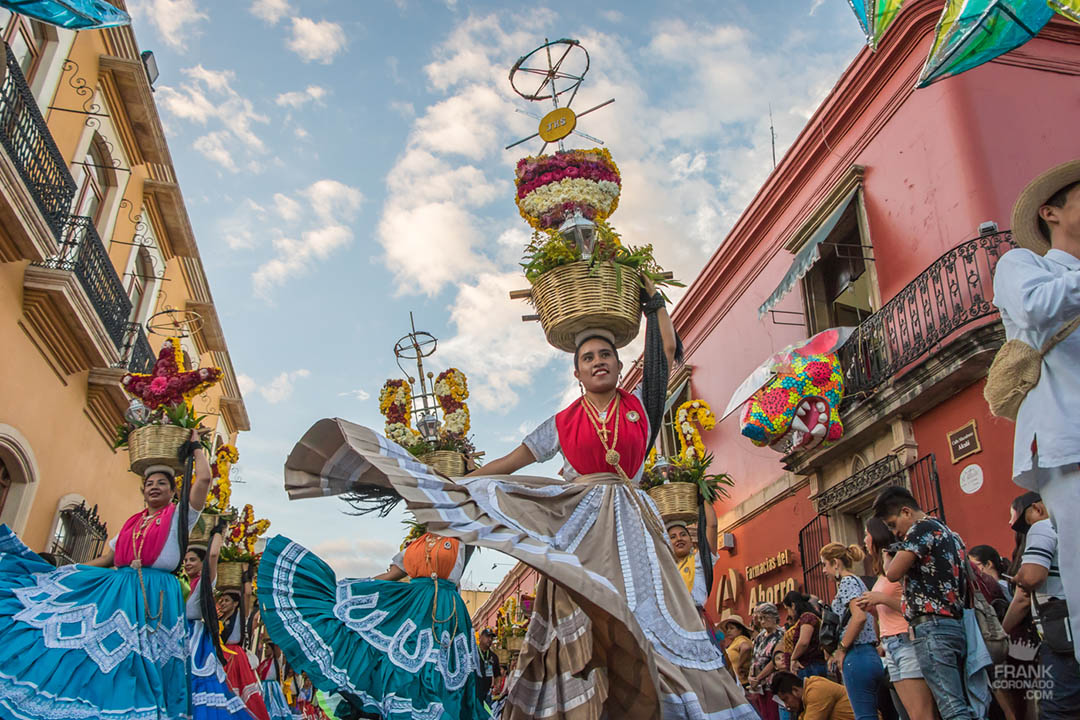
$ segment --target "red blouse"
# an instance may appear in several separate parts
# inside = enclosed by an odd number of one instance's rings
[[[560,447],[567,461],[579,474],[614,472],[614,468],[606,461],[606,450],[580,399],[556,415],[555,421]],[[609,439],[615,439],[615,425],[618,418],[618,435],[614,448],[620,454],[619,465],[628,477],[633,477],[643,465],[648,441],[648,424],[642,403],[636,396],[619,388],[619,410],[607,417],[604,425],[607,429]]]

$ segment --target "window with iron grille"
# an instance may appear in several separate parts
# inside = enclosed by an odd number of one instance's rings
[[[76,505],[72,505],[61,510],[59,514],[59,520],[50,551],[61,565],[87,562],[99,556],[103,550],[107,536],[107,525],[98,516],[98,509],[96,505],[89,509],[84,501]]]

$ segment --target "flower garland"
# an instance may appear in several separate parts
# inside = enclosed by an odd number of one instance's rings
[[[384,385],[379,395],[379,409],[386,419],[385,429],[387,438],[407,448],[421,439],[419,433],[411,427],[411,413],[412,403],[411,384],[405,379],[388,379]]]
[[[617,209],[621,186],[621,175],[607,148],[561,151],[554,154],[523,158],[518,162],[516,170],[516,203],[523,218],[536,230],[549,230],[557,228],[569,216],[577,211],[590,220],[601,223]]]
[[[220,446],[215,454],[215,458],[212,468],[212,474],[214,481],[209,494],[206,509],[214,512],[223,513],[228,509],[231,499],[231,485],[230,474],[231,466],[238,461],[239,457],[238,451],[234,446],[228,444]]]
[[[706,450],[700,433],[693,423],[699,424],[706,431],[714,428],[717,420],[707,402],[703,400],[688,400],[679,406],[676,415],[676,429],[678,433],[680,444],[680,456],[688,460],[705,458]]]
[[[509,637],[522,637],[526,634],[530,618],[529,612],[525,610],[523,606],[514,596],[510,596],[504,602],[497,612],[496,621],[496,637],[505,647],[505,640]],[[529,606],[530,611],[532,602],[530,597]]]
[[[440,430],[441,434],[463,437],[468,434],[471,427],[469,410],[465,401],[469,396],[466,375],[457,368],[449,368],[438,375],[434,384],[434,392],[443,414],[443,426]]]
[[[255,520],[252,504],[247,504],[236,521],[229,527],[226,540],[236,548],[246,550],[247,554],[254,554],[255,545],[259,537],[266,533],[270,526],[270,521],[266,519]]]

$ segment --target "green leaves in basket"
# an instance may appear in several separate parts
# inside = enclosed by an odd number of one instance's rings
[[[621,293],[623,278],[622,271],[624,267],[634,269],[638,283],[643,284],[642,276],[649,276],[658,287],[683,287],[683,283],[663,278],[664,271],[656,262],[653,256],[653,246],[649,244],[639,247],[622,245],[619,234],[605,223],[597,223],[597,242],[589,262],[591,273],[595,273],[599,264],[606,263],[613,265],[616,272],[616,290]],[[533,235],[525,253],[521,266],[530,282],[534,283],[545,273],[555,268],[583,260],[578,247],[555,232],[545,233],[537,231]]]
[[[726,473],[713,474],[708,472],[713,459],[713,454],[706,454],[702,459],[688,459],[681,455],[671,458],[666,480],[657,470],[649,468],[643,475],[641,487],[646,490],[668,483],[693,483],[697,485],[700,493],[706,502],[713,502],[720,497],[730,497],[729,488],[734,486],[734,480]]]

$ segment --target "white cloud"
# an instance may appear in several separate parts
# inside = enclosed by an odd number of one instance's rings
[[[362,389],[357,389],[339,393],[339,397],[352,397],[360,401],[365,401],[371,398],[371,394]]]
[[[328,65],[339,52],[343,51],[346,45],[346,35],[341,25],[328,21],[317,21],[304,17],[292,17],[291,37],[287,43],[287,47],[294,52],[305,62],[317,62]]]
[[[237,153],[244,155],[245,166],[251,167],[253,161],[265,154],[265,145],[254,129],[254,125],[269,123],[268,117],[256,111],[252,102],[239,94],[232,86],[236,74],[230,70],[210,70],[200,65],[182,70],[189,79],[179,87],[162,86],[157,89],[157,100],[166,112],[179,119],[214,129],[197,139],[193,145],[200,153],[227,170],[234,172],[239,171]]]
[[[815,14],[816,10],[824,4],[825,0],[812,0],[811,7],[809,13],[811,16]]]
[[[392,101],[388,104],[390,109],[405,119],[412,119],[415,115],[415,108],[413,104],[409,102],[399,101]]]
[[[326,88],[315,85],[310,85],[302,91],[292,91],[280,94],[276,97],[275,101],[277,105],[290,107],[295,109],[301,107],[309,102],[318,102],[322,100],[327,93]]]
[[[314,545],[311,550],[333,568],[339,580],[345,578],[368,578],[386,571],[392,559],[399,549],[397,542],[384,540],[350,537],[325,541]]]
[[[272,240],[273,256],[257,268],[252,277],[255,294],[267,300],[273,289],[293,277],[307,272],[314,263],[326,259],[337,250],[349,244],[353,238],[353,232],[349,225],[355,218],[363,201],[363,195],[359,190],[334,180],[324,179],[316,182],[292,196],[279,193],[274,196],[274,210],[286,225],[276,230],[277,234]]]
[[[291,11],[288,0],[255,0],[248,10],[254,15],[272,25],[278,22]]]
[[[242,374],[238,376],[238,383],[242,393],[249,395],[253,392],[258,392],[267,403],[277,404],[289,398],[292,394],[295,382],[299,379],[308,377],[311,373],[306,369],[298,369],[293,371],[283,371],[268,383],[260,386],[252,377]]]
[[[186,50],[185,39],[196,33],[195,26],[208,18],[207,14],[201,10],[195,0],[129,0],[128,9],[136,21],[145,18],[154,26],[160,39],[175,50]]]
[[[617,104],[582,119],[581,130],[602,138],[613,152],[623,178],[619,211],[610,220],[629,245],[653,244],[659,263],[688,283],[718,245],[771,169],[768,106],[773,103],[781,153],[806,121],[849,56],[846,48],[813,46],[796,32],[790,37],[756,36],[756,29],[723,24],[665,22],[655,27],[644,48],[618,37],[585,29],[578,35],[595,60],[575,106],[582,109],[615,96]],[[559,354],[546,346],[540,326],[520,322],[529,306],[509,301],[506,292],[527,286],[518,266],[529,230],[513,211],[513,163],[540,148],[537,142],[500,152],[507,142],[535,132],[535,121],[513,111],[525,105],[507,86],[505,61],[555,25],[552,13],[516,17],[472,15],[455,26],[424,69],[432,91],[442,95],[426,107],[415,108],[406,148],[387,177],[387,195],[376,228],[384,259],[402,293],[434,295],[454,292],[451,314],[457,333],[440,345],[454,360],[469,368],[475,400],[486,409],[508,410],[539,370]],[[791,56],[798,52],[806,72],[791,74]],[[572,136],[570,147],[589,147],[588,141]],[[634,347],[624,351],[628,362],[635,355]],[[671,82],[653,82],[661,75]]]

